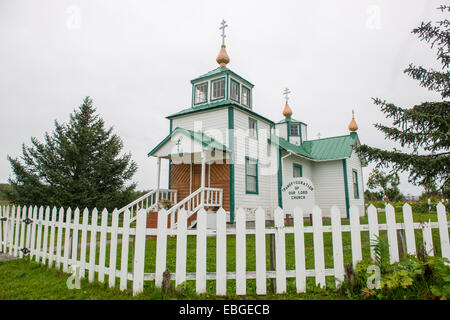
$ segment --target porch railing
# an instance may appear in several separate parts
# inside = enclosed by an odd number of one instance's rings
[[[191,194],[170,208],[167,212],[168,217],[170,218],[171,224],[171,228],[176,228],[176,213],[181,209],[185,209],[187,212],[187,219],[194,214],[199,210],[204,207],[221,207],[223,203],[223,190],[219,188],[201,187],[195,191]]]
[[[141,209],[145,209],[147,212],[152,209],[157,210],[157,201],[165,199],[169,200],[173,203],[177,204],[177,190],[169,189],[156,189],[150,191],[144,195],[125,206],[118,210],[119,214],[127,210],[130,210],[130,223],[136,219],[136,213]]]

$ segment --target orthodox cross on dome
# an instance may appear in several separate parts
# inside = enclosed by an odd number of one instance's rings
[[[227,25],[225,20],[223,19],[221,23],[221,27],[219,29],[223,30],[222,31],[222,36],[221,34],[222,40],[222,45],[225,45],[225,36],[226,38],[225,32],[225,28],[229,26]]]
[[[289,94],[292,92],[287,88],[285,88],[283,92],[283,94],[285,97],[286,103],[287,103],[289,99]]]

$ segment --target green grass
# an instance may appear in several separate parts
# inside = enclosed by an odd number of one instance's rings
[[[164,298],[173,299],[177,298],[190,299],[223,299],[214,296],[215,290],[215,281],[207,281],[207,294],[200,296],[195,295],[195,281],[187,281],[179,292],[175,292],[166,296],[162,296],[161,291],[154,287],[154,281],[145,281],[144,286],[144,292],[141,296],[133,297],[129,289],[124,293],[114,290],[107,289],[107,285],[97,282],[90,284],[83,280],[80,290],[69,290],[66,286],[66,281],[69,275],[24,259],[0,263],[0,299],[159,299]],[[260,298],[281,299],[341,299],[345,298],[333,292],[335,286],[333,277],[326,277],[327,290],[314,288],[314,278],[307,278],[307,285],[308,289],[306,294],[296,294],[295,279],[287,279],[287,294],[283,295],[256,296],[256,287],[255,280],[247,280],[247,296],[239,297],[235,295],[235,280],[227,280],[227,298],[240,299],[256,299]],[[146,239],[145,273],[155,272],[156,238]],[[196,261],[196,236],[188,236],[187,245],[187,272],[195,272]],[[207,272],[214,272],[216,261],[216,237],[207,237]],[[167,243],[167,268],[174,274],[176,259],[176,237],[169,237]],[[295,270],[294,251],[294,239],[293,234],[286,234],[286,269]],[[246,256],[247,270],[256,270],[254,235],[247,235],[247,249]],[[235,271],[235,236],[230,234],[227,238],[227,271]],[[305,243],[306,269],[314,269],[313,234],[305,234]],[[333,268],[332,234],[328,232],[324,233],[325,263],[325,268]],[[345,231],[343,235],[344,263],[350,263],[352,259],[350,233]],[[369,258],[370,250],[368,232],[361,232],[363,258]],[[437,221],[436,214],[414,214],[414,222],[433,220]],[[440,256],[439,234],[437,229],[433,229],[433,240],[436,254]],[[120,270],[121,244],[118,244],[116,267]],[[132,243],[130,243],[130,255],[128,261],[128,271],[132,271]],[[422,243],[421,232],[416,230],[416,243]],[[385,213],[378,213],[379,223],[385,223]],[[109,248],[106,255],[106,266],[109,267]],[[397,214],[397,222],[403,222],[402,214]],[[367,217],[362,217],[361,224],[367,224]],[[269,271],[269,252],[267,249],[267,268]],[[386,231],[380,231],[381,237],[386,237]],[[330,225],[330,220],[324,220],[324,225]],[[108,278],[106,274],[104,283],[108,284]],[[86,256],[89,261],[89,247]],[[133,285],[128,281],[128,289]],[[87,236],[88,242],[90,238],[89,232]],[[120,279],[116,279],[117,287]],[[267,288],[269,293],[269,279]],[[309,221],[304,223],[309,226]],[[342,224],[348,224],[347,220]],[[96,254],[98,259],[98,248]]]

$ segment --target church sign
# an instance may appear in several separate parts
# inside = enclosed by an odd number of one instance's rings
[[[303,209],[303,213],[306,215],[312,212],[312,209],[315,203],[315,189],[313,183],[309,179],[301,177],[303,178],[293,178],[283,185],[281,191],[282,191],[283,207],[284,211],[288,213],[293,214],[294,207],[299,207]]]

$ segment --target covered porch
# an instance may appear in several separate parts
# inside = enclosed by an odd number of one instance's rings
[[[195,223],[197,211],[203,208],[210,214],[214,214],[221,206],[228,212],[230,208],[230,175],[229,154],[226,146],[202,133],[177,128],[147,155],[157,158],[156,193],[155,207],[150,208],[149,227],[153,227],[157,223],[156,212],[160,208],[165,208],[168,214],[169,224],[172,228],[176,226],[178,210],[185,209],[188,214],[188,226]],[[169,159],[169,181],[167,190],[161,189],[161,159]],[[211,216],[208,220],[209,227],[215,226],[215,219]]]

